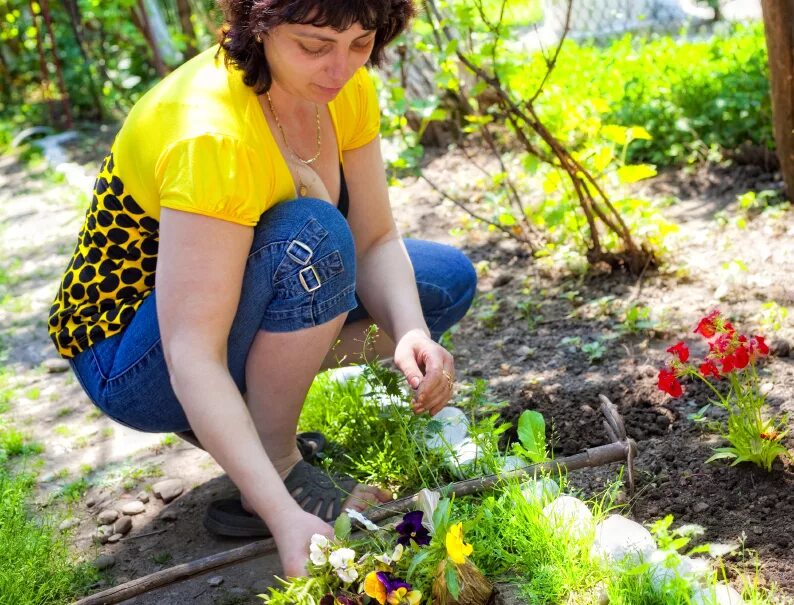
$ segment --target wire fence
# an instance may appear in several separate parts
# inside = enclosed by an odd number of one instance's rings
[[[671,31],[687,24],[703,24],[726,20],[735,21],[745,21],[761,17],[760,0],[573,0],[569,25],[569,37],[576,39],[593,39],[606,38],[634,31]],[[543,0],[543,22],[541,26],[546,38],[558,37],[563,33],[569,0]]]

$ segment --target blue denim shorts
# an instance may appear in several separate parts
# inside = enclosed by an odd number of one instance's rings
[[[258,331],[289,332],[322,324],[346,312],[348,323],[369,317],[355,293],[355,253],[352,235],[345,219],[333,205],[320,200],[302,198],[277,205],[264,214],[255,229],[253,244],[245,268],[239,305],[229,334],[227,355],[230,373],[241,392],[245,392],[245,368],[248,352]],[[138,309],[130,325],[120,333],[94,344],[71,360],[71,365],[81,385],[93,403],[117,422],[138,430],[153,432],[175,432],[189,430],[187,418],[172,389],[161,343],[156,311],[156,287]],[[476,274],[470,261],[456,248],[425,241],[405,239],[405,244],[414,267],[423,313],[432,335],[435,339],[462,318],[470,306],[476,289]]]

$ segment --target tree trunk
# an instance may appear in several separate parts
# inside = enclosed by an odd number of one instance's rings
[[[191,58],[197,54],[196,43],[196,36],[191,19],[191,8],[188,0],[177,0],[178,14],[182,32],[186,39],[185,56],[186,59]]]
[[[56,121],[56,117],[51,104],[49,101],[50,93],[49,74],[44,49],[42,31],[37,18],[40,14],[37,10],[37,5],[33,0],[29,0],[29,6],[31,13],[33,26],[36,31],[36,44],[39,62],[39,67],[42,78],[41,86],[42,94],[42,101],[47,105],[50,118],[51,125],[55,125]]]
[[[151,50],[153,59],[153,65],[158,75],[162,77],[168,74],[168,69],[163,59],[159,46],[153,36],[147,11],[143,0],[138,0],[137,5],[131,8],[133,22],[145,38]]]
[[[53,32],[51,14],[49,8],[49,0],[39,0],[42,14],[50,40],[52,57],[54,62],[59,89],[61,93],[61,100],[64,112],[65,122],[66,129],[73,129],[73,119],[70,98],[65,82],[61,62],[57,50],[57,45],[55,36]]]
[[[77,0],[65,0],[64,5],[69,18],[70,25],[81,55],[85,64],[86,73],[89,81],[90,93],[94,102],[97,113],[97,117],[101,120],[105,120],[105,113],[99,87],[94,77],[94,70],[95,64],[88,52],[80,30],[81,26],[81,20],[79,8]]]
[[[794,0],[762,0],[762,4],[768,52],[771,83],[775,141],[788,196],[794,200]]]

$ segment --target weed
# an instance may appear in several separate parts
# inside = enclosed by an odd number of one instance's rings
[[[582,344],[581,350],[587,357],[588,362],[591,364],[598,362],[603,358],[607,350],[606,347],[601,340],[596,340],[594,341]]]
[[[636,303],[632,303],[625,312],[622,320],[618,327],[619,331],[630,334],[637,334],[654,328],[655,323],[651,318],[651,307]]]
[[[27,399],[34,400],[34,401],[39,399],[41,391],[39,387],[31,387],[24,392],[24,395]]]
[[[60,492],[58,496],[68,503],[75,503],[80,501],[91,486],[91,484],[86,479],[81,477],[81,478],[65,485]]]
[[[0,428],[0,461],[6,457],[11,457],[41,454],[44,450],[43,445],[37,442],[30,442],[23,433],[13,428]]]
[[[100,438],[104,440],[112,438],[115,432],[113,427],[106,427],[100,430]]]
[[[63,424],[59,424],[52,429],[53,433],[62,437],[67,438],[73,434],[73,430],[68,426]]]
[[[761,305],[761,310],[758,316],[758,322],[763,331],[767,333],[777,332],[787,324],[788,312],[788,308],[780,305],[776,301],[771,301]]]
[[[500,322],[501,302],[492,291],[477,297],[474,303],[474,318],[485,328],[490,330],[496,328]]]
[[[66,407],[59,408],[56,413],[56,418],[62,418],[69,415],[74,411],[72,407],[68,406],[64,406]]]
[[[173,559],[172,554],[166,551],[162,551],[153,555],[152,556],[152,561],[156,564],[160,565],[164,565],[168,563]]]

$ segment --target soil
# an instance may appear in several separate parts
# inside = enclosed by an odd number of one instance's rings
[[[480,271],[479,301],[451,337],[459,381],[487,380],[494,401],[504,401],[503,417],[514,421],[525,408],[541,411],[552,428],[556,455],[568,455],[608,442],[598,411],[599,393],[616,403],[637,446],[635,493],[622,493],[628,515],[644,524],[673,513],[677,523],[698,523],[706,529],[701,541],[738,544],[742,547],[728,560],[731,577],[737,584],[758,560],[763,583],[780,587],[779,600],[794,593],[794,468],[777,461],[771,474],[750,465],[704,464],[720,440],[690,417],[706,402],[707,392],[690,384],[683,398],[672,400],[656,389],[656,373],[668,357],[664,350],[679,339],[688,339],[698,318],[717,306],[746,332],[758,332],[763,303],[794,307],[794,222],[789,211],[779,218],[757,213],[742,230],[730,220],[740,213],[735,197],[749,190],[781,189],[780,176],[761,166],[737,163],[668,171],[636,188],[636,194],[668,200],[664,216],[680,225],[680,232],[671,238],[667,269],[636,276],[595,271],[583,277],[533,261],[522,246],[481,229],[453,237],[449,229],[465,226],[465,215],[418,180],[391,190],[397,221],[404,234],[451,243],[464,248]],[[247,543],[213,537],[200,524],[207,503],[234,488],[207,454],[185,443],[131,431],[97,415],[63,364],[58,364],[46,333],[46,313],[72,249],[84,209],[85,194],[68,185],[8,157],[0,159],[0,264],[10,274],[9,296],[0,309],[3,338],[0,347],[14,384],[13,423],[45,445],[39,498],[42,503],[86,472],[92,486],[68,509],[57,503],[47,508],[75,518],[71,537],[77,555],[89,561],[104,553],[115,557],[96,590]],[[165,588],[128,601],[137,604],[178,603],[214,604],[255,603],[280,569],[273,555]],[[131,499],[163,477],[181,478],[186,491],[168,506],[151,494],[145,512],[133,518],[133,530],[117,544],[95,545],[97,511]],[[771,339],[774,352],[760,370],[774,412],[794,412],[794,360],[788,355],[794,332],[790,319]],[[430,161],[426,169],[436,182],[453,184],[472,178],[465,159],[448,152]],[[66,147],[88,176],[99,164],[109,135],[93,135]],[[571,484],[585,493],[596,493],[619,477],[620,464],[571,475]],[[653,326],[632,334],[621,329],[622,315],[631,304],[651,307]],[[579,345],[600,340],[604,346],[602,359],[589,361]],[[718,420],[718,411],[709,410],[706,417]],[[783,443],[794,448],[790,435]]]

